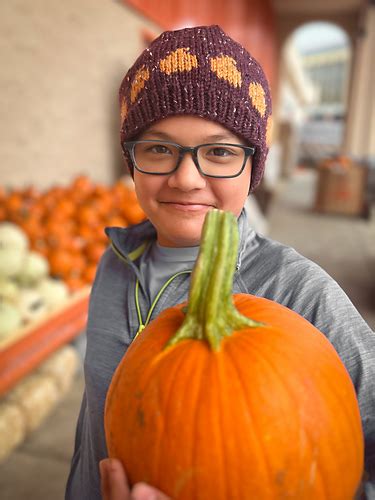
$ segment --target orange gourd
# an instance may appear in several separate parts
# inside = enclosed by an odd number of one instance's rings
[[[100,243],[94,242],[92,242],[87,245],[85,249],[85,255],[86,255],[89,262],[92,263],[96,264],[98,263],[106,248],[106,245],[99,242]]]
[[[10,193],[6,200],[6,207],[10,216],[18,213],[22,211],[24,208],[24,200],[22,194],[19,192],[13,191],[15,192]]]
[[[82,205],[77,212],[77,221],[81,224],[88,226],[90,226],[97,227],[99,220],[99,216],[98,214],[92,206],[86,205]]]
[[[97,266],[95,265],[97,264],[87,264],[83,270],[82,275],[82,279],[83,279],[85,283],[89,284],[93,283],[96,273]]]
[[[129,189],[123,204],[120,208],[121,208],[121,213],[130,224],[135,224],[140,222],[146,218],[145,214],[143,210],[140,206],[135,192],[134,190]]]
[[[237,224],[233,215],[215,210],[209,213],[205,223],[200,254],[193,272],[188,305],[180,305],[165,310],[141,332],[129,348],[114,374],[107,397],[105,411],[105,430],[109,456],[120,458],[132,484],[143,480],[158,488],[174,499],[216,500],[277,499],[352,499],[362,476],[364,448],[360,416],[354,388],[346,369],[328,339],[306,320],[287,308],[267,299],[244,294],[232,295],[232,284],[237,255]]]
[[[70,253],[64,250],[54,250],[51,254],[49,258],[49,262],[52,275],[57,278],[64,278],[68,276],[71,272],[72,267],[72,263]]]
[[[94,188],[94,186],[88,176],[82,174],[75,177],[73,181],[71,186],[72,190],[79,194],[82,198],[82,196],[86,196],[91,193]]]
[[[0,221],[5,221],[7,217],[7,213],[5,207],[4,207],[0,205]]]

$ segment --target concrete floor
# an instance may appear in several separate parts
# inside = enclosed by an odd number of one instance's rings
[[[318,263],[339,282],[370,325],[375,329],[375,215],[374,211],[369,221],[355,218],[314,214],[311,209],[314,197],[315,177],[313,171],[299,171],[287,182],[283,183],[271,207],[268,219],[270,236],[294,247],[301,253]],[[30,438],[19,447],[0,468],[0,499],[5,500],[62,500],[73,446],[74,432],[83,387],[82,372],[77,375],[75,384],[69,394],[44,423]]]

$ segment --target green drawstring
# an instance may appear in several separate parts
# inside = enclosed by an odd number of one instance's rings
[[[147,326],[150,320],[153,311],[159,299],[164,291],[171,282],[178,276],[184,274],[191,274],[191,270],[187,271],[181,271],[175,274],[167,280],[159,291],[151,305],[144,323],[142,317],[139,302],[139,279],[136,280],[135,293],[135,299],[137,314],[138,315],[139,327],[137,332],[133,340],[137,337],[140,332]]]
[[[138,315],[139,327],[137,332],[134,338],[136,338],[141,331],[145,328],[145,325],[143,323],[142,317],[140,309],[139,300],[139,281],[137,277],[135,288],[135,299],[137,314]]]
[[[177,273],[170,278],[166,282],[159,291],[152,304],[148,312],[145,323],[143,323],[139,302],[139,282],[138,277],[136,281],[135,292],[135,301],[139,324],[138,330],[134,338],[136,338],[141,331],[147,326],[150,320],[153,311],[160,297],[168,285],[178,276],[184,274],[191,274],[191,269],[186,271],[181,271]],[[138,247],[126,257],[120,252],[111,239],[111,246],[114,252],[124,263],[128,264],[129,259],[132,261],[137,259],[146,249],[150,242],[147,241]]]

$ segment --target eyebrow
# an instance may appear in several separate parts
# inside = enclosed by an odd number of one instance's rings
[[[223,133],[221,134],[215,134],[206,136],[201,139],[203,141],[216,142],[214,141],[227,140],[238,141],[239,139],[237,137],[232,134],[228,133],[228,134]],[[175,142],[177,141],[173,138],[174,137],[164,132],[151,129],[148,129],[141,137],[152,135],[154,137],[159,137],[159,138]]]

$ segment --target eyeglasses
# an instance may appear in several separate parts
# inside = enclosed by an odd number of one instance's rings
[[[192,147],[184,147],[178,144],[172,142],[156,140],[142,140],[138,141],[129,141],[123,143],[124,151],[128,153],[131,161],[135,169],[142,173],[156,175],[167,175],[176,171],[180,165],[186,153],[191,154],[196,167],[201,174],[208,177],[223,178],[231,178],[239,176],[244,169],[247,159],[255,153],[255,148],[238,144],[218,143],[203,144]]]

